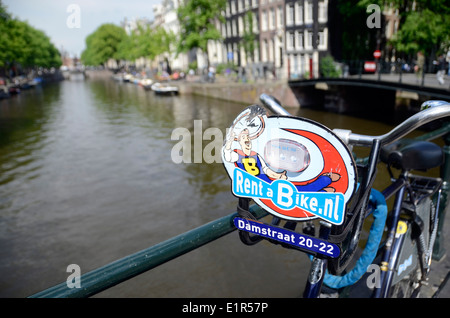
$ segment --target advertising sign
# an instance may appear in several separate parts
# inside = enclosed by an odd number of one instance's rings
[[[263,108],[255,105],[247,108],[235,119],[227,133],[222,152],[222,161],[232,181],[232,191],[235,196],[249,198],[271,214],[286,220],[303,221],[319,218],[336,225],[342,224],[345,216],[346,205],[356,188],[356,167],[348,148],[332,131],[320,124],[310,120],[301,118],[278,116],[268,117]]]

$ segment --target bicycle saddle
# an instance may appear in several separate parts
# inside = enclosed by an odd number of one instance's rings
[[[444,158],[442,148],[432,142],[407,139],[401,139],[389,145],[382,147],[380,157],[381,161],[390,165],[395,168],[405,170],[425,170],[437,167],[443,164]]]

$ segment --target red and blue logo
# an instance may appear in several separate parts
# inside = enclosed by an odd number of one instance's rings
[[[273,215],[289,220],[302,221],[319,218],[338,225],[343,223],[346,205],[356,188],[356,166],[348,148],[331,130],[316,122],[301,118],[276,116],[268,117],[260,106],[250,106],[239,115],[229,129],[222,151],[223,163],[232,181],[232,191],[235,196],[251,198],[259,205]]]

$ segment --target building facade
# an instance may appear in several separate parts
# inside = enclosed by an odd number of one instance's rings
[[[329,53],[328,0],[228,0],[225,16],[226,22],[220,26],[223,38],[222,48],[215,51],[221,51],[222,60],[217,63],[231,62],[240,67],[263,69],[265,74],[277,78],[288,78],[319,77],[319,58]],[[253,53],[248,51],[248,39],[255,41]],[[249,20],[249,15],[253,16]]]
[[[254,77],[284,78],[310,78],[319,76],[319,62],[321,57],[330,53],[329,44],[329,0],[227,0],[226,8],[222,14],[224,22],[216,21],[216,27],[221,32],[223,40],[219,41],[210,41],[208,45],[208,59],[198,50],[185,54],[176,55],[168,53],[163,56],[159,57],[159,63],[164,60],[168,61],[173,69],[187,70],[191,62],[196,61],[200,70],[206,67],[208,60],[213,65],[231,63],[252,73]],[[176,12],[184,0],[163,0],[160,4],[154,6],[154,20],[151,25],[154,28],[162,26],[167,30],[179,35],[180,27]],[[133,29],[133,23],[127,23],[124,28]]]
[[[285,0],[286,16],[286,55],[288,75],[293,78],[311,78],[319,76],[319,61],[322,56],[328,54],[329,48],[328,39],[329,35],[328,28],[328,0]]]

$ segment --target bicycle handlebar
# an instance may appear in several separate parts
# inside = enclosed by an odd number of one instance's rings
[[[348,145],[361,146],[371,146],[374,140],[376,139],[380,140],[381,146],[389,144],[403,137],[417,128],[425,124],[444,117],[450,116],[450,103],[443,101],[429,101],[422,104],[421,111],[408,118],[389,132],[383,135],[375,136],[365,135],[352,133],[350,130],[340,129],[336,129],[332,130]],[[287,110],[283,108],[275,98],[266,94],[262,94],[260,97],[261,102],[271,111],[275,114],[286,116],[292,116]]]

